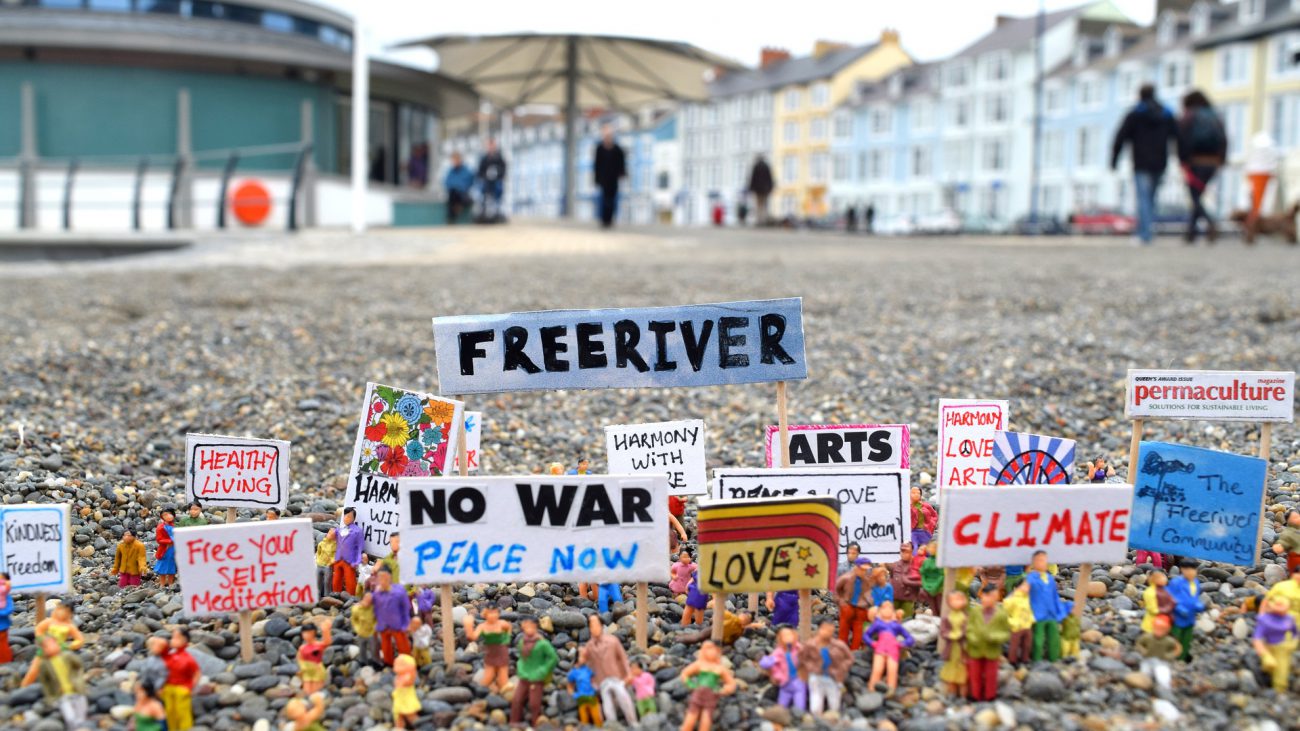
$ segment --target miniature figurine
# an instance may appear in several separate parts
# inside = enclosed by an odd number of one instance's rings
[[[918,551],[917,558],[922,559],[919,569],[922,585],[922,591],[919,597],[919,601],[927,606],[934,616],[939,616],[941,612],[940,605],[945,577],[944,569],[937,566],[937,542],[931,542]]]
[[[142,667],[137,676],[137,681],[149,687],[156,696],[161,700],[161,692],[167,681],[170,672],[164,659],[169,650],[169,642],[167,638],[159,636],[151,636],[144,642],[147,654]]]
[[[52,609],[49,617],[37,624],[33,631],[36,637],[49,635],[54,637],[64,649],[75,650],[80,650],[84,644],[84,637],[74,622],[74,617],[72,607],[65,603],[60,603]]]
[[[303,627],[301,635],[302,643],[297,654],[299,669],[298,675],[302,682],[303,692],[308,695],[323,690],[329,679],[329,671],[323,664],[323,653],[332,641],[331,631],[332,627],[330,618],[320,618],[315,626],[308,624]]]
[[[1019,582],[1003,601],[1003,607],[1007,615],[1010,633],[1007,660],[1014,666],[1019,666],[1031,661],[1033,646],[1034,614],[1030,601],[1030,585],[1024,582]]]
[[[1171,687],[1171,671],[1168,663],[1177,659],[1182,654],[1182,647],[1178,640],[1170,635],[1171,621],[1168,616],[1158,615],[1151,621],[1151,631],[1143,633],[1136,643],[1136,649],[1143,657],[1140,667],[1141,672],[1151,677],[1156,686],[1167,693]]]
[[[923,501],[921,489],[913,486],[910,491],[911,520],[912,530],[911,540],[914,545],[921,545],[930,543],[938,521],[938,515],[936,510],[930,503]]]
[[[293,731],[326,731],[325,727],[322,722],[325,715],[326,706],[324,693],[318,692],[310,696],[311,706],[299,698],[293,698],[286,705],[284,711],[285,715],[293,724]]]
[[[558,462],[553,462],[548,465],[548,471],[551,476],[563,476],[565,472],[565,469],[562,463]]]
[[[736,681],[730,669],[722,663],[722,653],[719,645],[707,640],[700,648],[697,654],[697,659],[683,670],[680,676],[688,688],[692,689],[685,717],[680,731],[696,731],[709,731],[712,725],[713,714],[718,704],[718,697],[733,694],[736,688]]]
[[[616,583],[601,583],[599,587],[598,600],[597,598],[598,611],[602,614],[609,612],[611,610],[612,604],[622,599],[621,587]]]
[[[376,622],[376,631],[379,637],[381,658],[384,664],[391,666],[397,654],[410,655],[410,638],[407,632],[411,622],[411,604],[410,599],[403,586],[394,582],[393,576],[384,566],[375,570],[376,582],[375,590],[371,592]]]
[[[366,591],[373,590],[376,580],[375,572],[381,567],[386,568],[396,582],[400,579],[400,573],[398,559],[400,548],[400,533],[391,531],[388,535],[389,554],[377,561],[369,578],[364,580],[359,580]]]
[[[670,569],[672,578],[669,583],[670,590],[677,596],[685,593],[698,566],[692,559],[689,551],[683,550],[678,554],[678,560],[672,564]]]
[[[1192,558],[1185,558],[1179,563],[1180,575],[1169,581],[1168,590],[1175,602],[1171,618],[1173,626],[1171,634],[1179,641],[1183,649],[1181,660],[1191,661],[1191,649],[1195,623],[1197,615],[1205,609],[1200,592],[1199,581],[1197,577],[1199,562]]]
[[[210,523],[203,514],[201,503],[197,500],[193,500],[187,507],[187,514],[176,519],[176,526],[181,527],[205,526]]]
[[[123,532],[122,538],[116,549],[114,561],[110,573],[118,576],[118,587],[122,588],[140,585],[142,576],[148,569],[144,545],[137,540],[133,532],[128,529]]]
[[[859,545],[855,542],[850,542],[845,549],[845,557],[844,561],[837,569],[837,576],[839,576],[852,571],[856,565],[857,560],[860,556],[861,550]]]
[[[423,623],[431,628],[435,623],[434,609],[438,602],[438,597],[436,592],[430,588],[424,588],[416,593],[414,597],[417,613]]]
[[[334,558],[337,550],[336,530],[332,528],[327,531],[325,538],[316,547],[315,555],[316,575],[318,594],[318,599],[327,595],[331,588]]]
[[[1290,578],[1277,583],[1268,591],[1266,598],[1280,597],[1288,602],[1292,616],[1300,623],[1300,565],[1291,571]]]
[[[1142,632],[1147,633],[1153,632],[1153,620],[1160,615],[1170,615],[1174,607],[1174,601],[1167,588],[1168,578],[1164,571],[1156,570],[1150,573],[1147,586],[1143,591],[1143,601],[1144,615],[1141,626]]]
[[[521,634],[516,644],[519,656],[516,665],[517,683],[511,703],[510,723],[523,724],[525,702],[529,708],[528,724],[535,727],[542,712],[542,703],[545,685],[550,682],[558,660],[557,654],[550,642],[539,633],[537,620],[529,615],[520,619]]]
[[[606,631],[600,616],[592,615],[587,619],[590,637],[583,648],[586,652],[587,663],[592,669],[595,683],[601,697],[604,719],[616,721],[618,712],[622,713],[627,725],[635,726],[638,721],[634,705],[625,685],[631,676],[627,658],[622,644],[616,636]]]
[[[415,686],[418,671],[414,658],[408,654],[400,654],[393,661],[394,676],[392,696],[394,723],[395,728],[402,729],[415,726],[418,715],[421,710],[421,704],[416,693]]]
[[[1113,475],[1113,468],[1109,467],[1105,459],[1100,457],[1088,465],[1087,472],[1090,482],[1095,484],[1104,482]]]
[[[764,627],[765,623],[754,618],[751,614],[743,612],[737,614],[723,608],[723,645],[732,645],[744,634],[745,630]],[[689,635],[678,634],[675,640],[684,644],[697,644],[711,640],[711,628],[707,628],[703,631]]]
[[[777,631],[775,648],[759,662],[760,667],[768,672],[774,685],[778,687],[778,704],[785,708],[792,708],[802,713],[807,709],[807,688],[799,673],[799,660],[801,649],[796,631],[788,626]]]
[[[884,566],[876,566],[872,571],[871,601],[876,608],[887,602],[894,604],[894,592],[890,577],[888,568]]]
[[[1262,669],[1270,675],[1273,689],[1280,694],[1289,690],[1292,656],[1297,646],[1297,623],[1290,613],[1290,605],[1284,598],[1274,597],[1265,600],[1257,618],[1252,644],[1259,657]]]
[[[657,712],[656,691],[656,683],[654,675],[646,671],[643,660],[636,660],[631,665],[631,679],[629,683],[633,690],[636,710],[640,718],[644,718],[646,715]]]
[[[843,685],[846,680],[853,661],[852,652],[847,644],[837,639],[835,623],[826,618],[817,627],[811,639],[803,645],[800,654],[800,664],[807,681],[809,696],[808,710],[815,715],[821,715],[824,711],[839,712],[842,699]]]
[[[1286,511],[1285,524],[1272,548],[1275,553],[1280,555],[1285,553],[1288,574],[1294,573],[1297,567],[1300,567],[1300,511],[1293,509]]]
[[[959,698],[966,695],[968,676],[965,653],[968,615],[969,594],[959,591],[953,591],[945,597],[948,608],[947,615],[941,621],[940,636],[947,641],[943,644],[942,655],[944,662],[939,674],[940,680],[944,682],[948,693]]]
[[[500,611],[496,606],[490,605],[483,610],[483,621],[475,627],[473,615],[468,615],[464,618],[463,625],[466,638],[471,641],[481,641],[484,663],[484,669],[481,683],[493,692],[502,693],[508,684],[509,676],[509,648],[512,629],[510,623],[500,619]]]
[[[432,663],[432,641],[433,635],[432,628],[424,623],[419,617],[413,617],[410,622],[409,633],[411,638],[412,656],[416,660],[418,668]]]
[[[1060,630],[1061,638],[1061,648],[1062,658],[1067,659],[1080,657],[1081,649],[1080,643],[1082,630],[1080,618],[1071,611],[1062,621]]]
[[[698,590],[698,584],[699,578],[697,569],[692,575],[687,587],[687,594],[685,599],[681,623],[683,627],[693,624],[703,624],[705,612],[709,601],[709,595]]]
[[[135,702],[133,710],[134,731],[164,731],[166,718],[165,709],[157,695],[157,690],[144,683],[137,683],[135,687]]]
[[[1005,573],[1004,586],[1004,596],[1011,594],[1019,584],[1023,582],[1026,568],[1024,565],[1008,565],[1003,567]]]
[[[878,606],[875,618],[863,634],[873,649],[872,670],[867,687],[877,688],[883,674],[886,679],[887,696],[892,696],[897,689],[899,662],[902,648],[914,646],[915,640],[898,619],[891,601]]]
[[[984,587],[989,586],[994,586],[998,591],[999,598],[1001,598],[1007,575],[1005,566],[996,565],[998,566],[984,566],[979,568],[975,575],[975,586],[977,595],[982,593]]]
[[[590,460],[580,455],[577,460],[577,466],[568,470],[565,475],[586,475],[590,474]]]
[[[670,512],[668,516],[669,522],[669,547],[670,553],[677,551],[680,545],[688,540],[688,535],[685,529],[676,516]]]
[[[154,571],[158,577],[160,586],[167,587],[175,584],[177,569],[174,551],[174,513],[170,508],[164,508],[160,515],[160,521],[156,528],[155,538],[158,545],[156,549]]]
[[[587,656],[585,648],[579,650],[577,664],[570,670],[566,677],[568,688],[578,708],[579,723],[598,727],[603,726],[603,718],[600,705],[593,682],[593,670],[587,666]]]
[[[869,580],[870,559],[860,556],[856,561],[852,571],[839,577],[835,583],[834,594],[839,605],[839,639],[849,644],[852,650],[857,651],[862,646],[862,628],[870,619],[871,598]]]
[[[68,729],[83,729],[86,723],[88,708],[82,662],[76,654],[63,648],[61,642],[52,635],[37,635],[40,652],[33,659],[28,671],[21,682],[23,688],[39,681],[46,703],[51,706],[57,706]]]
[[[1158,552],[1149,551],[1141,549],[1135,550],[1134,565],[1140,565],[1144,563],[1150,563],[1156,569],[1162,570],[1164,568],[1162,555]]]
[[[192,691],[200,676],[200,667],[188,651],[190,639],[189,630],[183,627],[177,627],[172,633],[169,650],[163,658],[168,670],[168,676],[161,693],[166,713],[168,731],[186,731],[194,726],[192,699]]]
[[[795,627],[799,625],[799,595],[797,590],[785,590],[778,592],[768,592],[765,604],[771,615],[771,622],[773,626],[785,625]]]
[[[355,522],[356,516],[355,508],[345,508],[339,526],[336,531],[337,548],[332,568],[332,589],[334,593],[356,594],[357,586],[357,568],[364,560],[364,528]]]
[[[1046,552],[1041,550],[1034,552],[1025,580],[1029,585],[1029,598],[1034,617],[1032,659],[1036,662],[1046,657],[1055,663],[1061,656],[1060,622],[1071,612],[1072,602],[1063,601],[1060,597],[1056,578],[1049,570]]]
[[[265,521],[271,521],[278,520],[281,516],[280,509],[273,507],[269,507],[265,512]]]
[[[366,594],[352,606],[350,620],[359,651],[357,660],[363,665],[373,665],[378,657],[378,640],[376,632],[376,619],[373,604],[373,598],[372,594]]]
[[[975,701],[994,701],[998,694],[998,673],[1003,647],[1011,636],[1008,614],[998,603],[1001,596],[1001,586],[997,584],[985,584],[981,589],[978,606],[971,606],[967,611],[965,646],[969,698]]]
[[[896,606],[904,620],[910,619],[915,615],[916,603],[921,591],[921,578],[919,572],[919,566],[915,566],[913,562],[913,546],[909,541],[900,545],[900,559],[889,566],[889,570],[893,587],[893,592]]]
[[[9,630],[11,626],[14,604],[11,594],[11,582],[7,572],[0,572],[0,664],[12,662],[13,658],[12,650],[9,640]]]

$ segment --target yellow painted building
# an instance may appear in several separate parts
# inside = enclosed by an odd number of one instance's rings
[[[783,61],[775,71],[783,80],[773,88],[773,167],[777,185],[774,195],[775,212],[781,216],[820,217],[829,214],[827,192],[831,177],[831,120],[833,110],[850,96],[859,81],[875,81],[914,61],[901,47],[897,31],[885,29],[877,43],[855,46],[818,41],[812,55]]]

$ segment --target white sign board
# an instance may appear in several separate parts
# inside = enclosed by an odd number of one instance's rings
[[[1127,376],[1125,413],[1128,418],[1185,419],[1254,422],[1294,422],[1295,372],[1206,371],[1184,370],[1152,370],[1130,369]]]
[[[483,412],[477,411],[465,411],[465,432],[468,472],[475,473],[481,469],[481,442],[483,427]],[[459,449],[457,454],[453,456],[453,472],[459,474]]]
[[[175,528],[174,533],[176,558],[183,601],[182,613],[191,617],[232,614],[245,610],[268,609],[282,606],[314,604],[318,600],[315,581],[314,536],[311,521],[305,518]]]
[[[62,594],[71,592],[71,548],[69,508],[67,504],[44,504],[28,503],[0,507],[0,520],[4,532],[0,539],[0,569],[9,574],[12,592],[25,594],[40,593]]]
[[[611,474],[668,474],[669,494],[682,496],[707,494],[708,490],[706,468],[705,424],[702,420],[679,421],[629,425],[613,425],[605,427],[608,469]]]
[[[1007,429],[1008,402],[1004,400],[976,400],[940,399],[938,429],[938,488],[950,486],[982,486],[990,483],[989,468],[994,449],[994,432]]]
[[[199,500],[203,505],[215,507],[256,508],[276,507],[282,509],[287,505],[290,482],[290,442],[280,440],[243,438],[201,434],[186,434],[186,501]]]
[[[400,530],[402,537],[399,559],[402,582],[409,585],[457,583],[551,581],[568,582],[667,582],[669,578],[667,479],[664,475],[528,476],[460,478],[456,477],[403,479],[399,481]]]
[[[1099,484],[1058,486],[1011,485],[943,491],[940,495],[940,519],[937,536],[940,549],[937,561],[941,567],[968,567],[1029,564],[1034,552],[1044,550],[1052,563],[1075,564],[1090,562],[1115,563],[1124,561],[1127,553],[1134,490],[1131,485]]]
[[[878,562],[898,560],[900,544],[910,540],[912,526],[909,506],[910,470],[895,470],[872,468],[823,469],[792,468],[788,469],[718,469],[714,471],[713,494],[714,499],[732,500],[746,498],[804,496],[833,497],[840,501],[840,554],[844,555],[849,543],[858,543],[862,555]]]
[[[790,467],[846,467],[853,466],[884,467],[904,469],[909,468],[909,444],[910,434],[908,425],[895,424],[891,425],[788,425],[787,440],[790,445]],[[780,454],[777,444],[779,439],[779,426],[769,425],[766,430],[765,447],[766,463],[768,467],[779,466]]]

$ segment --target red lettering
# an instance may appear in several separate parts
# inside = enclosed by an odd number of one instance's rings
[[[1143,400],[1150,397],[1150,388],[1145,385],[1135,385],[1134,390],[1134,401],[1135,405],[1140,405]]]
[[[1112,517],[1109,540],[1115,542],[1122,542],[1126,541],[1126,534],[1128,530],[1127,519],[1130,511],[1126,509],[1115,511]]]
[[[1092,527],[1092,520],[1090,515],[1086,510],[1080,513],[1080,520],[1076,537],[1076,542],[1080,544],[1090,544],[1094,542]]]
[[[1012,541],[1009,537],[1002,540],[997,540],[997,530],[1000,517],[1000,513],[994,513],[992,516],[988,533],[985,543],[985,548],[993,549],[994,548],[1003,548],[1009,546]]]
[[[1043,545],[1051,545],[1054,537],[1057,533],[1062,533],[1064,537],[1062,542],[1066,545],[1075,545],[1075,540],[1071,523],[1071,511],[1067,509],[1060,513],[1054,514],[1050,517],[1047,530],[1043,540]]]
[[[1022,525],[1022,535],[1016,542],[1016,546],[1033,547],[1037,545],[1037,540],[1030,536],[1030,529],[1033,522],[1039,519],[1041,513],[1035,512],[1033,513],[1017,513],[1016,520]]]
[[[954,540],[957,545],[973,545],[977,543],[979,539],[978,533],[967,533],[966,528],[972,524],[977,524],[980,520],[980,515],[973,514],[960,519],[954,527],[953,536]]]
[[[1107,510],[1098,512],[1095,517],[1098,523],[1096,541],[1101,542],[1106,540],[1107,521],[1112,516],[1112,511]]]
[[[235,542],[227,543],[218,543],[202,540],[192,540],[187,543],[188,561],[190,565],[226,561],[238,561],[243,559],[239,544]]]

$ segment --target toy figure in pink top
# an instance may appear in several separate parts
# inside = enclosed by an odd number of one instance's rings
[[[643,718],[649,714],[657,712],[656,693],[656,683],[654,675],[646,671],[642,660],[631,663],[629,684],[633,691],[638,717]]]
[[[688,551],[684,550],[679,553],[678,560],[671,565],[671,579],[668,586],[674,595],[685,594],[697,566]]]
[[[915,642],[914,637],[899,622],[892,602],[886,602],[877,608],[875,618],[862,635],[873,650],[872,672],[867,686],[875,689],[885,675],[888,695],[893,696],[898,684],[898,673],[901,650],[904,647],[912,647]]]
[[[760,661],[760,667],[768,672],[773,682],[779,688],[778,704],[786,708],[792,708],[802,713],[807,709],[807,686],[799,674],[799,659],[801,650],[796,630],[785,626],[777,632],[777,640],[774,650]]]

